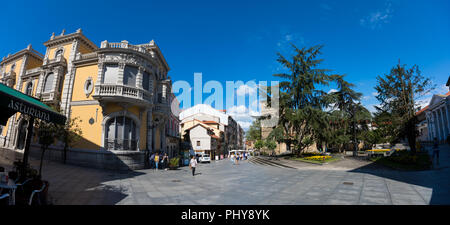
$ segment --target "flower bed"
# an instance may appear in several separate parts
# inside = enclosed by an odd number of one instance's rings
[[[322,161],[333,158],[330,156],[325,156],[317,155],[315,156],[303,157],[303,159],[308,160],[313,160]]]
[[[390,149],[370,149],[372,150],[367,150],[367,152],[387,152],[392,150]]]
[[[341,158],[337,157],[334,157],[326,155],[312,154],[311,153],[306,156],[303,155],[303,157],[289,157],[285,159],[287,159],[299,161],[304,162],[312,163],[317,164],[321,164],[339,160]]]

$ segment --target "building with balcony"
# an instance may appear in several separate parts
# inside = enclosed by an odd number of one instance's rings
[[[66,35],[64,30],[60,35],[53,35],[44,44],[47,48],[44,56],[30,47],[2,59],[0,64],[1,82],[13,87],[58,109],[70,119],[79,118],[78,124],[82,131],[82,140],[74,144],[67,155],[67,162],[101,168],[118,169],[134,169],[143,168],[148,154],[152,152],[167,152],[173,155],[177,152],[177,144],[173,144],[167,136],[177,137],[177,116],[172,114],[170,104],[177,99],[171,93],[171,80],[168,74],[170,69],[160,49],[153,40],[148,43],[133,45],[126,41],[116,42],[102,41],[99,47],[87,38],[80,29],[73,33]],[[2,132],[0,145],[11,150],[20,151],[25,134],[22,116],[18,114],[10,118],[6,127]],[[55,143],[45,155],[57,159],[61,150],[62,143]],[[35,137],[32,152],[40,148]]]

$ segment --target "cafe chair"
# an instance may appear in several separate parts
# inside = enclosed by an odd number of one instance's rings
[[[5,194],[4,194],[0,196],[0,201],[2,199],[9,198],[9,194],[7,193]]]
[[[40,193],[45,189],[46,185],[47,184],[43,183],[41,189],[35,190],[32,191],[29,201],[28,205],[31,205],[32,203],[33,198],[35,194],[38,194],[38,198],[37,198],[39,206],[40,204],[41,206],[41,201],[39,197],[40,197],[39,194]]]
[[[9,201],[9,195],[7,192],[6,194],[0,195],[0,200],[8,198]],[[0,201],[1,204],[0,205],[7,204],[7,202],[5,201]]]

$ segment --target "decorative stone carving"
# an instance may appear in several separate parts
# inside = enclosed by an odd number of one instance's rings
[[[86,95],[86,97],[90,97],[88,96],[92,93],[94,85],[92,78],[93,77],[88,77],[85,82],[84,87],[84,92]]]

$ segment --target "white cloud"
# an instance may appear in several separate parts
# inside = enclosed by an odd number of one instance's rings
[[[379,10],[375,12],[370,13],[370,15],[364,18],[360,19],[360,25],[366,27],[367,27],[373,30],[379,28],[384,24],[385,24],[389,23],[393,13],[392,7],[392,3],[391,2],[387,2],[385,7],[383,10]]]
[[[373,113],[377,111],[377,109],[376,111],[375,106],[380,107],[380,104],[371,104],[366,107],[371,113]]]
[[[252,87],[245,84],[246,85],[243,85],[239,86],[237,90],[236,89],[236,94],[239,96],[244,96],[247,92],[250,95],[256,94],[257,88],[258,87]]]
[[[378,94],[378,92],[372,92],[372,96],[377,96]]]
[[[260,112],[249,110],[246,106],[242,105],[238,105],[240,106],[235,106],[231,107],[227,110],[227,114],[233,117],[240,126],[245,130],[247,130],[253,121],[254,117],[261,116]]]
[[[421,109],[427,106],[430,102],[432,97],[428,97],[430,98],[426,98],[424,99],[418,100],[415,102],[417,106],[419,106]]]
[[[246,131],[247,130],[248,130],[252,123],[253,122],[238,122],[242,129]]]
[[[338,92],[338,90],[336,89],[332,89],[328,91],[328,94],[336,92]]]
[[[367,100],[371,99],[371,96],[362,96],[361,100]]]

